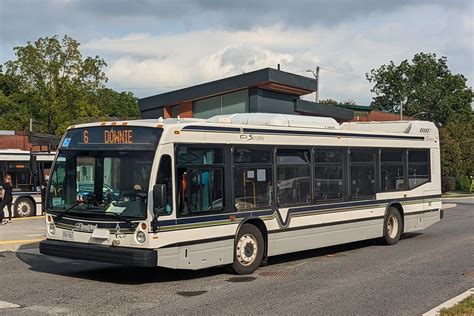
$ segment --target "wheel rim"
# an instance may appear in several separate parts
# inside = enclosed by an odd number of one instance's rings
[[[389,237],[393,239],[394,238],[397,236],[398,232],[398,219],[393,215],[391,215],[388,220],[387,225],[387,230]]]
[[[31,206],[28,202],[24,201],[20,201],[17,206],[16,211],[17,209],[17,214],[20,216],[29,216],[31,213]]]
[[[258,246],[256,238],[254,236],[249,234],[244,234],[239,240],[237,244],[236,251],[237,258],[240,263],[245,266],[251,265],[255,260],[257,256],[258,250]]]

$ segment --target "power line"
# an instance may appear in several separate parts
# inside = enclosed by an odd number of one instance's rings
[[[336,73],[348,76],[351,76],[352,77],[361,79],[366,80],[366,78],[361,76],[356,75],[343,72],[331,69],[320,67],[320,69],[325,70],[327,71]]]
[[[321,67],[319,66],[320,69],[323,70],[348,76],[360,79],[366,80],[366,78],[364,77],[352,74],[343,72],[336,70],[323,67]],[[305,72],[308,70],[300,70],[302,71],[297,71],[300,72]]]

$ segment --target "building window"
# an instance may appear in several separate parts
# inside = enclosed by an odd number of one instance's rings
[[[234,198],[235,208],[238,210],[243,210],[259,208],[269,208],[272,204],[273,198],[272,169],[271,150],[255,149],[234,149],[234,181],[235,187]]]
[[[176,151],[177,153],[177,166],[178,206],[181,215],[187,215],[191,214],[196,215],[219,211],[223,209],[223,194],[224,190],[223,177],[224,164],[222,148],[207,148],[183,146],[178,146]]]
[[[414,188],[430,181],[430,176],[429,163],[430,157],[429,150],[412,150],[410,149],[408,153],[408,162],[409,170],[408,168],[409,184],[409,190]]]
[[[311,199],[310,160],[310,155],[308,150],[288,149],[277,150],[277,198],[278,204],[283,206],[294,205],[309,203]]]
[[[350,175],[351,200],[373,198],[375,194],[375,166],[374,151],[370,149],[351,149],[350,156],[351,169]]]
[[[344,192],[343,185],[343,149],[337,148],[333,149],[317,149],[315,152],[315,197],[317,202],[328,201],[342,201]]]
[[[218,96],[195,101],[193,107],[193,117],[198,118],[208,118],[217,115],[225,114],[244,113],[248,112],[248,89],[238,91]]]
[[[403,158],[405,151],[404,149],[388,149],[382,148],[380,157],[381,157],[381,192],[394,191],[399,191],[404,190],[404,169]]]
[[[180,114],[180,105],[176,105],[171,107],[171,117],[173,118],[177,118]]]

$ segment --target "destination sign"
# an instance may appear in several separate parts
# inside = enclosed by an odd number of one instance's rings
[[[145,127],[123,126],[102,126],[100,127],[81,128],[68,130],[61,145],[61,149],[89,149],[112,150],[155,150],[158,143],[162,132],[162,129]]]

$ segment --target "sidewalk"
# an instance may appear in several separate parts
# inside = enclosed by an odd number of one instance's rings
[[[470,193],[462,191],[451,191],[442,194],[442,199],[474,199],[474,193]]]
[[[16,251],[20,246],[30,245],[35,248],[37,243],[45,238],[45,224],[44,216],[39,216],[37,217],[33,217],[12,219],[12,224],[0,225],[0,252],[5,251]]]

